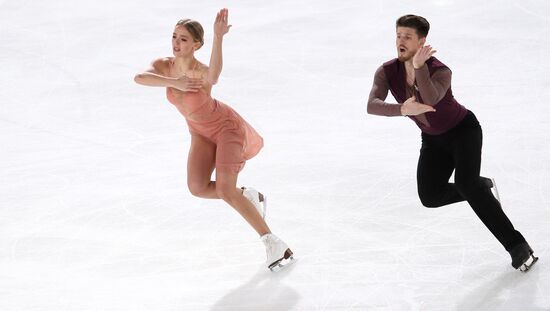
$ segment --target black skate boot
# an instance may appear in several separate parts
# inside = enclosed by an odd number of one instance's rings
[[[510,250],[510,254],[512,258],[512,266],[516,269],[518,269],[523,272],[527,272],[539,259],[533,255],[533,249],[529,246],[527,242],[524,242],[517,245]]]

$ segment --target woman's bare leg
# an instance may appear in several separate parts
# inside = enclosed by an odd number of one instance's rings
[[[216,170],[216,185],[215,187],[218,197],[222,199],[235,209],[256,231],[260,236],[271,232],[264,220],[251,202],[242,195],[242,190],[237,188],[236,185],[238,177],[238,173],[234,173],[229,169],[224,169],[220,170]]]
[[[199,135],[193,134],[191,141],[191,145],[188,158],[187,171],[187,182],[189,190],[195,196],[210,199],[219,199],[219,198],[216,192],[216,182],[211,180],[215,166],[216,152],[216,145],[207,139]]]

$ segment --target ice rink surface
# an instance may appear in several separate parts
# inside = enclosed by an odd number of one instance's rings
[[[550,121],[548,103],[550,96],[550,2],[543,0],[433,1],[128,1],[58,1],[0,0],[0,311],[36,311],[253,310],[550,310],[550,209],[548,195],[550,187]],[[422,207],[416,193],[415,175],[421,132],[410,120],[366,115],[366,102],[376,67],[395,56],[395,18],[410,12],[427,17],[432,27],[427,41],[438,50],[436,56],[453,70],[453,92],[458,101],[476,113],[484,130],[482,174],[496,178],[506,213],[536,251],[541,261],[526,275],[512,269],[508,254],[464,202],[432,210]],[[224,202],[194,198],[186,188],[186,161],[190,139],[184,119],[166,99],[163,89],[141,87],[133,82],[134,74],[146,68],[153,59],[171,55],[171,34],[176,21],[187,16],[203,23],[206,44],[196,56],[208,64],[216,10],[229,7],[232,27],[224,42],[224,69],[212,95],[232,106],[264,136],[266,148],[246,165],[238,184],[258,188],[269,196],[267,220],[272,230],[290,244],[298,259],[294,265],[275,275],[264,267],[265,251],[255,232]]]

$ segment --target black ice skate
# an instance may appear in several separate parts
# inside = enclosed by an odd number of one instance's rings
[[[532,248],[525,242],[517,245],[510,250],[510,254],[512,258],[512,265],[515,269],[519,269],[520,271],[525,272],[529,271],[532,267],[538,260],[538,257],[534,256]]]

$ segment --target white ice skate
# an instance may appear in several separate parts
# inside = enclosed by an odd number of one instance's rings
[[[243,191],[243,196],[247,198],[255,207],[258,211],[262,218],[265,218],[266,212],[267,201],[267,197],[253,188],[248,187],[242,187]]]
[[[269,233],[264,235],[260,238],[264,244],[266,248],[266,252],[267,258],[266,263],[268,268],[273,272],[279,271],[286,266],[294,262],[293,253],[287,245],[287,244],[273,234]]]

